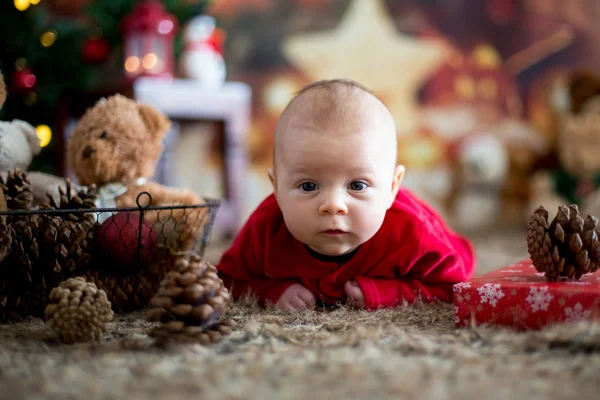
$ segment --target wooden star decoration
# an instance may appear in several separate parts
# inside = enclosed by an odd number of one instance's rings
[[[386,10],[382,0],[353,0],[345,13],[339,26],[331,31],[298,35],[284,41],[282,50],[288,60],[311,80],[339,78],[348,78],[360,82],[382,98],[394,116],[399,134],[410,134],[417,124],[417,104],[416,93],[429,76],[448,56],[447,46],[437,41],[416,38],[400,34]]]

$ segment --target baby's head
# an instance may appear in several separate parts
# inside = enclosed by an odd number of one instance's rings
[[[341,255],[352,251],[372,237],[382,225],[386,212],[393,203],[405,168],[396,165],[397,140],[394,119],[383,103],[366,89],[354,82],[346,80],[319,81],[303,89],[290,103],[283,112],[276,127],[274,153],[274,168],[268,172],[287,227],[294,237],[319,253],[327,255]]]

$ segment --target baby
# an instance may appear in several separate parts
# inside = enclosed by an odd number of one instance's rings
[[[360,308],[374,309],[395,306],[404,301],[412,302],[419,297],[427,301],[452,301],[452,285],[470,278],[474,268],[474,254],[468,241],[451,230],[431,208],[400,185],[405,167],[396,164],[397,144],[395,123],[389,111],[380,100],[359,84],[348,80],[317,81],[300,91],[283,112],[276,126],[274,150],[274,168],[268,172],[274,191],[253,213],[217,266],[220,276],[235,298],[250,292],[264,305],[270,303],[281,309],[296,310],[322,305],[332,305],[347,301]]]

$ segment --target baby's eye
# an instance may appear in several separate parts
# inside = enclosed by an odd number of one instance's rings
[[[108,133],[106,131],[102,131],[99,137],[101,139],[106,139],[108,137]]]
[[[317,185],[315,183],[311,182],[305,182],[300,185],[300,188],[302,191],[309,192],[313,191],[317,189]]]
[[[364,182],[358,181],[353,181],[348,186],[350,190],[357,191],[361,191],[366,189],[367,187],[367,186]]]

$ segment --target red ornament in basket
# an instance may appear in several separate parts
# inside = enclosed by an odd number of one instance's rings
[[[102,223],[97,235],[97,239],[101,250],[109,257],[120,264],[129,265],[148,262],[156,251],[156,244],[157,240],[156,233],[149,222],[142,217],[139,212],[122,211],[115,214]]]

